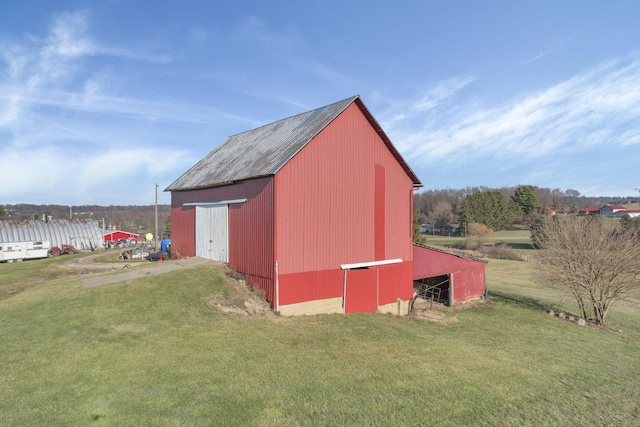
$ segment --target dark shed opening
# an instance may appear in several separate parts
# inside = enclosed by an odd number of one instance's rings
[[[429,303],[430,307],[432,307],[433,303],[439,304],[450,305],[450,275],[441,275],[432,277],[414,280],[414,296],[410,305],[410,310],[412,310],[416,300],[421,299]]]

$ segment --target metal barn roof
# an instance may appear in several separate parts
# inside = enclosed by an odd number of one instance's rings
[[[102,230],[99,226],[97,221],[93,220],[89,221],[79,220],[59,220],[54,219],[47,221],[32,220],[24,221],[0,221],[0,242],[4,243],[38,241],[49,241],[53,246],[72,245],[80,250],[85,249],[89,249],[102,248],[103,243]]]
[[[356,101],[360,109],[413,181],[415,186],[421,186],[420,181],[402,158],[379,125],[357,95],[341,101],[242,133],[230,137],[165,189],[165,191],[182,191],[223,185],[252,178],[274,175],[312,139],[329,124],[351,104]]]

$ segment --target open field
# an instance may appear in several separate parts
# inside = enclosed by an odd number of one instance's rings
[[[268,315],[243,317],[223,314],[215,304],[237,300],[238,283],[225,277],[219,265],[209,265],[92,288],[81,287],[79,274],[56,268],[59,258],[0,265],[0,389],[0,426],[82,425],[163,426],[234,425],[260,426],[353,425],[519,425],[640,425],[640,316],[637,298],[614,308],[610,320],[621,332],[579,326],[547,315],[543,309],[560,304],[571,311],[570,299],[534,283],[530,263],[492,260],[487,266],[489,301],[443,312],[457,321],[440,324],[415,317],[403,318],[386,315],[332,315],[285,318]]]
[[[514,229],[495,232],[492,237],[485,240],[485,245],[494,245],[505,244],[509,246],[514,252],[522,257],[531,257],[535,252],[534,248],[531,243],[530,232],[528,229]],[[458,247],[467,241],[473,241],[472,238],[453,236],[443,236],[423,234],[420,237],[420,243],[432,246],[441,246],[447,248],[453,248]]]

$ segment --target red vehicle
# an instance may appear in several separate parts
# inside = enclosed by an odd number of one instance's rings
[[[74,254],[78,252],[78,251],[74,246],[70,245],[61,245],[61,247],[59,247],[55,246],[50,248],[49,251],[50,256],[57,256],[63,254]]]

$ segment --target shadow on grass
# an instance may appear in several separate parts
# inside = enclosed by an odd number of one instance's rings
[[[533,250],[536,249],[531,243],[506,243],[510,248],[515,249]]]
[[[542,310],[546,311],[550,308],[549,304],[544,303],[536,299],[520,295],[510,293],[506,293],[489,289],[488,292],[488,298],[493,301],[500,302],[505,302],[513,304],[519,306],[538,310]]]

